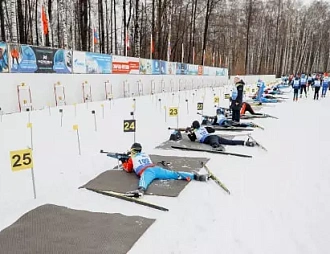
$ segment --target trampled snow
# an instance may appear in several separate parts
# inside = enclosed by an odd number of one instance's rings
[[[58,107],[32,112],[30,116],[33,124],[33,137],[34,171],[36,183],[37,199],[33,198],[31,171],[27,170],[16,172],[11,172],[9,151],[24,149],[30,146],[30,131],[27,127],[28,113],[5,115],[0,123],[0,231],[16,221],[20,216],[38,206],[48,203],[64,206],[74,209],[130,215],[139,215],[157,220],[131,249],[130,254],[149,253],[187,253],[276,254],[280,253],[301,254],[325,254],[329,252],[330,226],[330,159],[328,149],[330,140],[328,110],[330,106],[330,98],[325,98],[315,102],[311,97],[301,99],[297,102],[292,102],[291,98],[284,103],[263,107],[262,112],[278,116],[280,120],[270,119],[254,119],[253,121],[265,127],[265,131],[255,130],[252,135],[270,151],[266,152],[258,148],[242,147],[227,147],[227,150],[253,155],[252,159],[241,158],[230,156],[174,150],[168,151],[153,149],[171,136],[168,127],[177,127],[176,117],[164,116],[169,107],[179,105],[179,127],[189,127],[192,121],[201,118],[197,115],[196,103],[204,99],[204,114],[214,115],[213,93],[219,93],[219,87],[213,91],[209,88],[198,90],[197,95],[192,96],[193,91],[171,94],[137,97],[135,116],[137,123],[136,141],[142,143],[145,152],[153,154],[212,158],[207,165],[231,191],[231,195],[227,194],[213,182],[191,182],[177,198],[146,196],[147,200],[169,208],[169,212],[159,211],[78,188],[102,172],[112,168],[117,164],[116,160],[99,153],[100,149],[115,152],[126,152],[133,142],[134,133],[123,133],[123,119],[131,119],[133,98],[119,99],[111,102],[99,102],[77,105],[76,116],[74,106],[63,106],[63,127]],[[78,123],[81,145],[81,155],[78,154],[77,134],[71,127]],[[96,111],[97,132],[95,129],[92,109]],[[221,97],[221,104],[226,107],[229,103]],[[241,136],[235,139],[247,139]]]

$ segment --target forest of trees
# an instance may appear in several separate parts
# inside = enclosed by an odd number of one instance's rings
[[[294,0],[147,0],[0,0],[0,40],[15,43],[38,45],[104,53],[129,56],[167,60],[178,62],[182,62],[182,53],[184,49],[183,62],[228,67],[230,74],[274,74],[279,75],[300,72],[325,71],[330,70],[330,3],[325,1],[315,1],[307,5]],[[49,24],[48,33],[44,36],[41,19],[42,8],[44,8]],[[94,30],[98,32],[98,44],[93,43]],[[169,43],[171,55],[168,54]],[[205,56],[203,61],[203,51]]]

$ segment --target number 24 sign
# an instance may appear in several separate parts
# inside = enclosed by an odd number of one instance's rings
[[[10,154],[10,156],[12,171],[18,171],[26,169],[32,169],[33,167],[33,160],[32,149],[25,149],[23,150],[11,151]]]

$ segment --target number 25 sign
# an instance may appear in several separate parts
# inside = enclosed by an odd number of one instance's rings
[[[32,150],[30,149],[25,149],[23,150],[11,151],[10,154],[11,165],[12,171],[18,171],[26,169],[32,169],[33,167],[33,159]]]

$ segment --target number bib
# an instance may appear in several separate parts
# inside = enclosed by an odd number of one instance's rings
[[[195,134],[197,138],[197,140],[201,143],[203,143],[206,137],[210,135],[209,134],[205,127],[200,127],[199,129],[195,130]]]
[[[148,166],[153,164],[151,158],[145,153],[139,153],[132,157],[133,167],[136,174],[139,174],[142,169]]]

